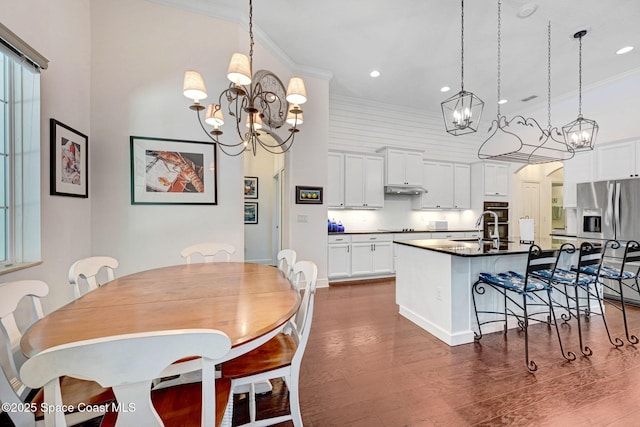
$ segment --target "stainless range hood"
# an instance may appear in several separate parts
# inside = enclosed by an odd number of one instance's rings
[[[396,194],[413,195],[417,195],[428,192],[427,190],[421,186],[399,185],[389,185],[384,187],[385,193],[388,194]]]

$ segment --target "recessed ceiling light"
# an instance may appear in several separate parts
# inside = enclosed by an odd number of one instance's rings
[[[524,4],[519,10],[517,14],[518,18],[526,18],[530,17],[533,13],[535,13],[539,6],[537,3],[529,2],[531,3]]]
[[[380,72],[376,70],[374,70],[370,72],[370,76],[374,78],[376,78],[376,77],[380,76]]]
[[[440,90],[442,92],[448,92],[450,89],[451,88],[447,86],[443,86]]]
[[[502,99],[498,101],[498,104],[502,104],[501,105],[506,103],[509,101],[505,99]]]
[[[634,47],[632,46],[626,46],[616,51],[616,54],[620,55],[623,54],[627,53],[634,49]]]

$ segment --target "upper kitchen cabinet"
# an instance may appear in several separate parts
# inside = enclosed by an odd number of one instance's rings
[[[454,164],[454,209],[471,209],[471,169],[469,165],[465,164]]]
[[[346,153],[344,159],[344,175],[345,179],[344,196],[344,205],[348,208],[382,208],[384,204],[384,159],[380,156]]]
[[[398,186],[407,185],[418,186],[422,185],[422,152],[402,149],[394,149],[385,147],[376,151],[384,155],[385,163],[385,185],[389,186],[400,185]]]
[[[628,141],[623,142],[596,146],[596,180],[602,180],[621,179],[635,177],[639,177],[640,173],[640,141]]]
[[[345,177],[344,173],[345,169],[344,160],[344,154],[337,152],[328,152],[328,183],[326,195],[327,204],[329,208],[344,208],[345,196],[344,192],[345,186]]]
[[[454,165],[451,163],[445,163],[433,161],[425,161],[423,164],[423,179],[422,186],[427,190],[418,197],[414,198],[413,205],[415,209],[449,209],[453,208],[454,202]]]
[[[563,182],[563,206],[566,208],[577,207],[577,188],[576,184],[580,183],[593,181],[594,173],[593,174],[594,151],[583,151],[576,153],[572,159],[564,161]]]
[[[507,164],[487,163],[483,163],[484,179],[484,194],[486,200],[491,200],[493,199],[500,200],[508,198],[509,194],[509,167]]]

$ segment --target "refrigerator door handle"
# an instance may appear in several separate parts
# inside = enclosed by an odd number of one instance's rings
[[[618,234],[622,231],[620,215],[620,203],[621,199],[620,188],[621,183],[616,183],[615,200],[614,212],[615,212],[614,233],[615,239],[621,238]]]
[[[612,183],[607,183],[607,201],[606,205],[607,205],[604,217],[604,222],[606,226],[612,225],[614,229],[615,234],[615,225],[613,216],[614,212],[613,213],[614,197],[614,187]]]

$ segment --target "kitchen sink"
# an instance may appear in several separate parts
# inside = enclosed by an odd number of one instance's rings
[[[459,239],[450,239],[448,240],[459,242],[476,242],[479,240],[476,238],[461,238]],[[500,243],[515,243],[514,241],[508,240],[502,240],[501,238]],[[493,242],[491,241],[493,240],[484,238],[483,240],[482,238],[482,242]]]

